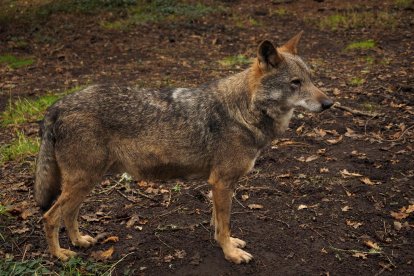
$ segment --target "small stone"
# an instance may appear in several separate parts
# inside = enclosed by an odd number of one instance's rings
[[[399,222],[398,221],[394,221],[394,226],[395,230],[400,231],[402,227],[402,224]]]

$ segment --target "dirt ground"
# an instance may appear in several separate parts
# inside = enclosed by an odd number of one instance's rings
[[[194,87],[207,81],[237,72],[249,65],[222,66],[218,61],[241,54],[253,58],[258,42],[267,38],[280,45],[302,29],[304,33],[300,46],[300,54],[315,70],[315,83],[337,102],[336,107],[319,114],[312,114],[297,110],[288,131],[263,152],[252,172],[240,181],[234,197],[232,213],[232,234],[248,242],[246,249],[255,259],[248,264],[237,265],[227,262],[213,238],[213,230],[209,224],[211,207],[208,184],[200,181],[151,182],[120,180],[120,176],[111,176],[96,187],[81,210],[80,221],[82,231],[101,237],[101,242],[89,249],[75,249],[83,259],[111,266],[108,271],[118,275],[414,275],[414,160],[414,18],[413,5],[402,5],[403,1],[342,1],[338,0],[312,1],[229,1],[206,1],[210,6],[221,5],[220,11],[197,18],[150,22],[119,29],[103,28],[100,22],[125,17],[125,12],[105,10],[97,13],[55,13],[37,23],[16,20],[0,27],[0,54],[10,53],[35,57],[32,65],[14,70],[0,63],[0,111],[5,110],[10,98],[25,97],[33,98],[51,91],[61,91],[79,85],[103,82],[112,82],[150,87]],[[35,156],[21,162],[8,161],[0,167],[0,204],[8,208],[10,216],[0,216],[0,257],[18,260],[43,259],[42,264],[51,271],[57,272],[66,269],[62,263],[48,255],[41,223],[41,214],[33,200],[33,163]],[[360,25],[334,28],[318,23],[335,13],[364,14],[368,21]],[[21,126],[1,127],[0,145],[9,144],[16,127],[21,128],[27,135],[38,135],[36,123]],[[350,42],[375,40],[375,46],[365,49],[351,49]],[[92,269],[81,262],[77,269],[83,274],[93,274]],[[61,231],[62,247],[70,247],[66,233]],[[380,14],[388,14],[392,20],[386,25]],[[29,42],[23,45],[16,43],[16,38]],[[368,17],[373,14],[377,16],[371,24]]]

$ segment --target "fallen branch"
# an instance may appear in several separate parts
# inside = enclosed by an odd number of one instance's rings
[[[383,115],[382,113],[368,112],[363,111],[350,108],[350,107],[343,106],[338,102],[337,102],[332,106],[335,108],[343,110],[355,115],[360,116],[376,117]]]

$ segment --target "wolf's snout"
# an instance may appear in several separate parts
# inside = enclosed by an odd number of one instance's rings
[[[333,105],[333,101],[330,99],[323,99],[321,103],[323,111],[324,110],[328,109]]]

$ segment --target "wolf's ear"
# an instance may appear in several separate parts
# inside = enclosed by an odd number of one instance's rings
[[[290,39],[289,41],[279,48],[280,51],[289,53],[295,55],[297,55],[297,46],[300,39],[303,33],[303,31],[300,31],[300,32]]]
[[[271,67],[275,67],[282,61],[282,57],[279,54],[277,50],[271,42],[267,40],[261,42],[258,48],[258,51],[257,56],[260,68],[264,71],[268,71]]]

